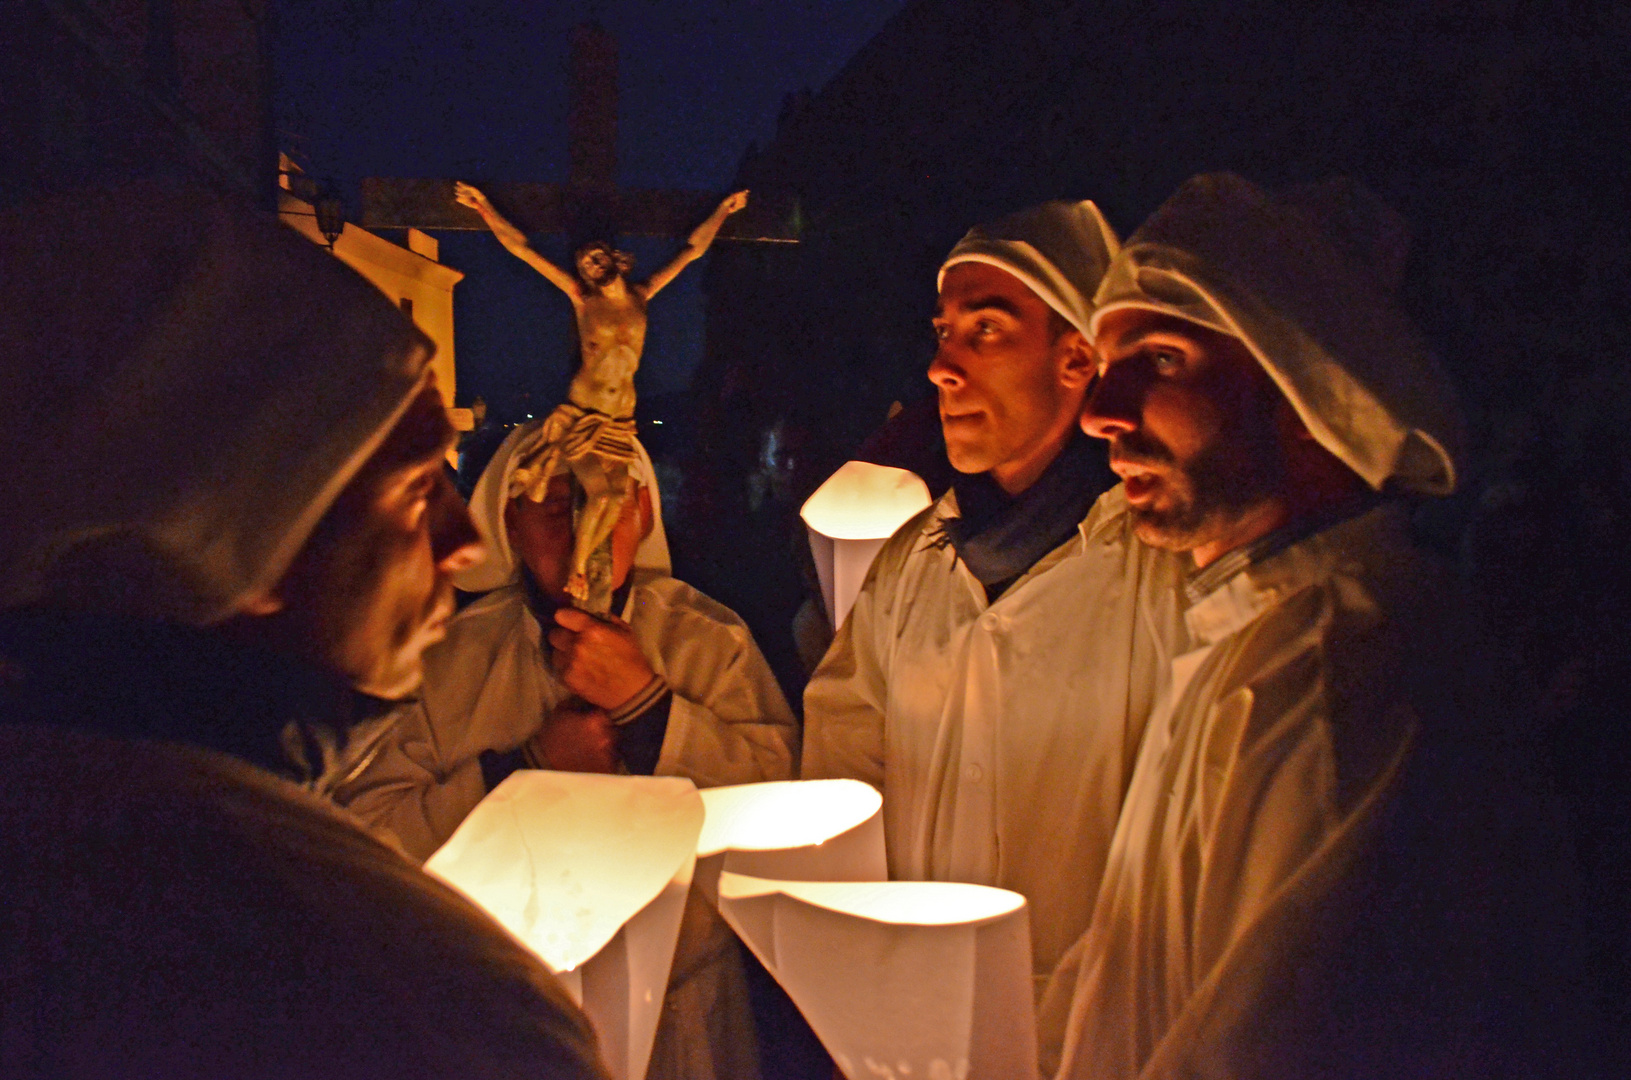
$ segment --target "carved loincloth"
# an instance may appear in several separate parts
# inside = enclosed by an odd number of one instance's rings
[[[534,501],[543,501],[550,479],[564,468],[583,479],[580,464],[607,470],[607,466],[636,467],[639,461],[635,440],[637,429],[634,418],[616,418],[564,402],[554,410],[517,456],[518,463],[510,482],[509,497],[524,495]]]
[[[609,539],[626,501],[633,493],[641,460],[636,446],[636,422],[632,417],[616,418],[569,403],[560,404],[517,455],[517,465],[510,480],[509,495],[543,502],[551,479],[563,470],[571,473],[585,497],[585,504],[574,516],[574,542],[567,591],[586,611],[603,612],[609,609],[612,572]],[[586,535],[579,535],[586,516],[599,523]]]

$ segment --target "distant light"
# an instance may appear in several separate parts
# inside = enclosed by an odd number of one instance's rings
[[[658,420],[654,420],[651,422],[655,425],[662,425],[664,421]]]

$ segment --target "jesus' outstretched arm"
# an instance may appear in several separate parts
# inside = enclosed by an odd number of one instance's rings
[[[741,190],[726,197],[705,222],[694,230],[689,237],[686,246],[666,265],[654,273],[642,287],[647,300],[670,282],[689,264],[702,256],[710,246],[727,217],[747,206],[748,190]]]
[[[458,203],[477,211],[504,247],[540,272],[544,277],[574,300],[580,297],[578,280],[532,248],[523,232],[497,212],[483,192],[471,185],[463,182],[455,182],[455,198]]]

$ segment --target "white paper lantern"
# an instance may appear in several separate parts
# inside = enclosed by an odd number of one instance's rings
[[[869,785],[852,779],[768,782],[706,789],[700,792],[707,813],[698,846],[697,881],[704,894],[715,899],[719,875],[725,871],[761,877],[793,880],[880,881],[887,877],[880,794]]]
[[[638,777],[523,770],[513,773],[478,805],[425,867],[472,898],[555,970],[589,1017],[612,1075],[620,1080],[640,1080],[646,1072],[667,985],[706,811],[691,780],[671,777]]]
[[[1025,898],[1008,890],[944,882],[808,882],[770,881],[726,872],[718,882],[720,912],[786,990],[846,1076],[854,1080],[952,1080],[1036,1077],[1037,1065],[1028,914]]]
[[[846,462],[814,492],[800,511],[806,525],[829,619],[836,632],[848,614],[874,557],[885,542],[898,528],[932,502],[924,480],[906,470],[857,461]]]

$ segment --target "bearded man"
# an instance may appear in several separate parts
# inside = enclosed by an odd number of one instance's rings
[[[11,774],[0,792],[0,1073],[9,1077],[386,1075],[603,1077],[586,1020],[550,972],[487,917],[321,798],[378,752],[397,699],[419,686],[423,656],[453,610],[450,576],[480,555],[480,538],[443,472],[453,434],[427,364],[434,346],[373,286],[289,229],[197,193],[141,188],[90,193],[0,214],[0,272],[10,291],[0,314],[0,406],[8,467],[0,479],[11,512],[0,525],[0,748]]]
[[[951,251],[942,270],[934,329],[940,344],[927,374],[937,387],[947,454],[958,474],[945,497],[901,528],[881,549],[849,615],[806,689],[802,776],[859,778],[881,789],[890,875],[896,879],[970,882],[1014,889],[1029,900],[1035,989],[1048,985],[1061,958],[1085,929],[1176,614],[1177,562],[1171,555],[1135,543],[1122,491],[1107,491],[1102,463],[1078,429],[1079,409],[1096,361],[1085,337],[1093,293],[1118,242],[1092,202],[1053,202],[975,228]]]
[[[1132,236],[1104,279],[1092,325],[1100,376],[1083,412],[1083,428],[1106,441],[1140,541],[1183,555],[1189,650],[1172,661],[1146,730],[1089,927],[1044,1000],[1045,1071],[1070,1080],[1196,1077],[1519,1077],[1588,1075],[1590,994],[1582,984],[1564,829],[1530,772],[1532,760],[1452,575],[1411,541],[1410,503],[1452,492],[1458,478],[1459,418],[1451,387],[1392,297],[1403,262],[1402,224],[1358,185],[1338,181],[1276,197],[1231,174],[1191,179]]]

